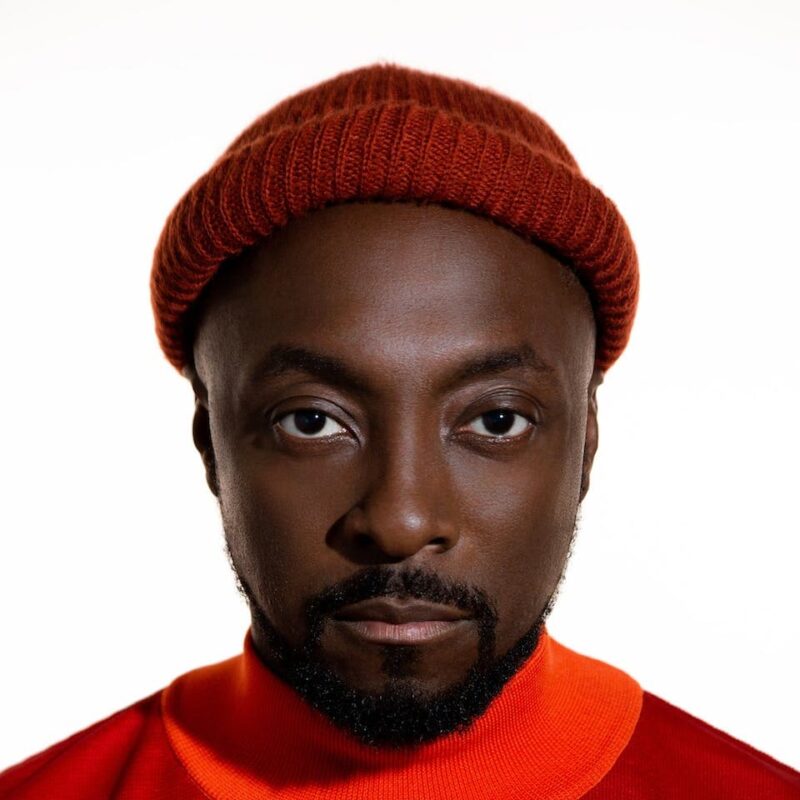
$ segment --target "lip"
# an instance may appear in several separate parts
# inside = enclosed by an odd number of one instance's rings
[[[398,600],[386,598],[375,598],[344,607],[333,615],[334,619],[351,621],[356,620],[373,620],[396,624],[421,621],[451,621],[465,619],[468,615],[464,612],[452,606],[437,604],[416,600]]]
[[[415,600],[402,601],[379,598],[360,602],[346,607],[333,615],[333,620],[363,640],[381,644],[419,644],[439,639],[467,625],[468,614],[454,607]]]

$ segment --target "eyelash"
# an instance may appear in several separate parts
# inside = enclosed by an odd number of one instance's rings
[[[474,422],[496,411],[508,412],[516,417],[525,420],[528,424],[523,432],[512,436],[507,434],[497,435],[488,435],[478,434],[473,431],[471,434],[481,439],[494,443],[516,442],[525,437],[537,424],[536,420],[521,412],[505,406],[498,406],[476,416],[469,422]],[[310,412],[324,416],[328,420],[332,420],[345,429],[347,427],[338,422],[330,414],[312,407],[307,408],[299,408],[282,414],[274,420],[273,425],[281,428],[284,434],[294,439],[304,441],[328,441],[339,437],[341,433],[325,436],[312,435],[306,436],[289,433],[280,425],[281,421],[303,411]],[[512,426],[512,431],[516,423],[516,419]]]

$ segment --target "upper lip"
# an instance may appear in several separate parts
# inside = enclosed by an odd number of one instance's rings
[[[337,620],[376,620],[396,624],[418,621],[459,620],[468,617],[466,613],[452,606],[429,603],[417,600],[398,600],[383,598],[376,598],[345,606],[332,616]]]

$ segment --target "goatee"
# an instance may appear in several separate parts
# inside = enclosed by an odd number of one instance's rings
[[[495,633],[497,618],[493,605],[481,590],[462,583],[445,583],[437,574],[419,569],[399,571],[385,566],[367,567],[344,582],[332,586],[310,599],[305,605],[306,637],[299,647],[291,645],[270,621],[231,559],[239,588],[250,604],[255,639],[268,642],[270,653],[260,655],[266,666],[336,725],[369,746],[401,748],[421,745],[448,734],[465,731],[484,711],[536,648],[544,622],[552,607],[556,593],[527,632],[503,655],[495,657]],[[423,692],[409,679],[418,650],[412,645],[387,645],[384,649],[383,674],[387,679],[380,693],[371,693],[354,688],[343,681],[324,661],[320,652],[320,641],[326,621],[340,608],[369,598],[400,596],[455,606],[473,617],[478,629],[478,657],[462,681],[436,693]]]

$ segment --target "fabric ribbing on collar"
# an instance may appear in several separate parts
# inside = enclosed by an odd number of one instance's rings
[[[374,748],[363,744],[334,725],[260,662],[248,630],[242,655],[192,671],[176,679],[162,694],[163,719],[171,746],[189,774],[211,799],[253,798],[299,800],[373,800],[380,797],[389,800],[476,800],[482,798],[570,800],[581,797],[609,771],[633,734],[642,706],[642,689],[634,679],[614,667],[563,647],[544,628],[535,650],[486,710],[466,732],[453,734],[411,749]]]

